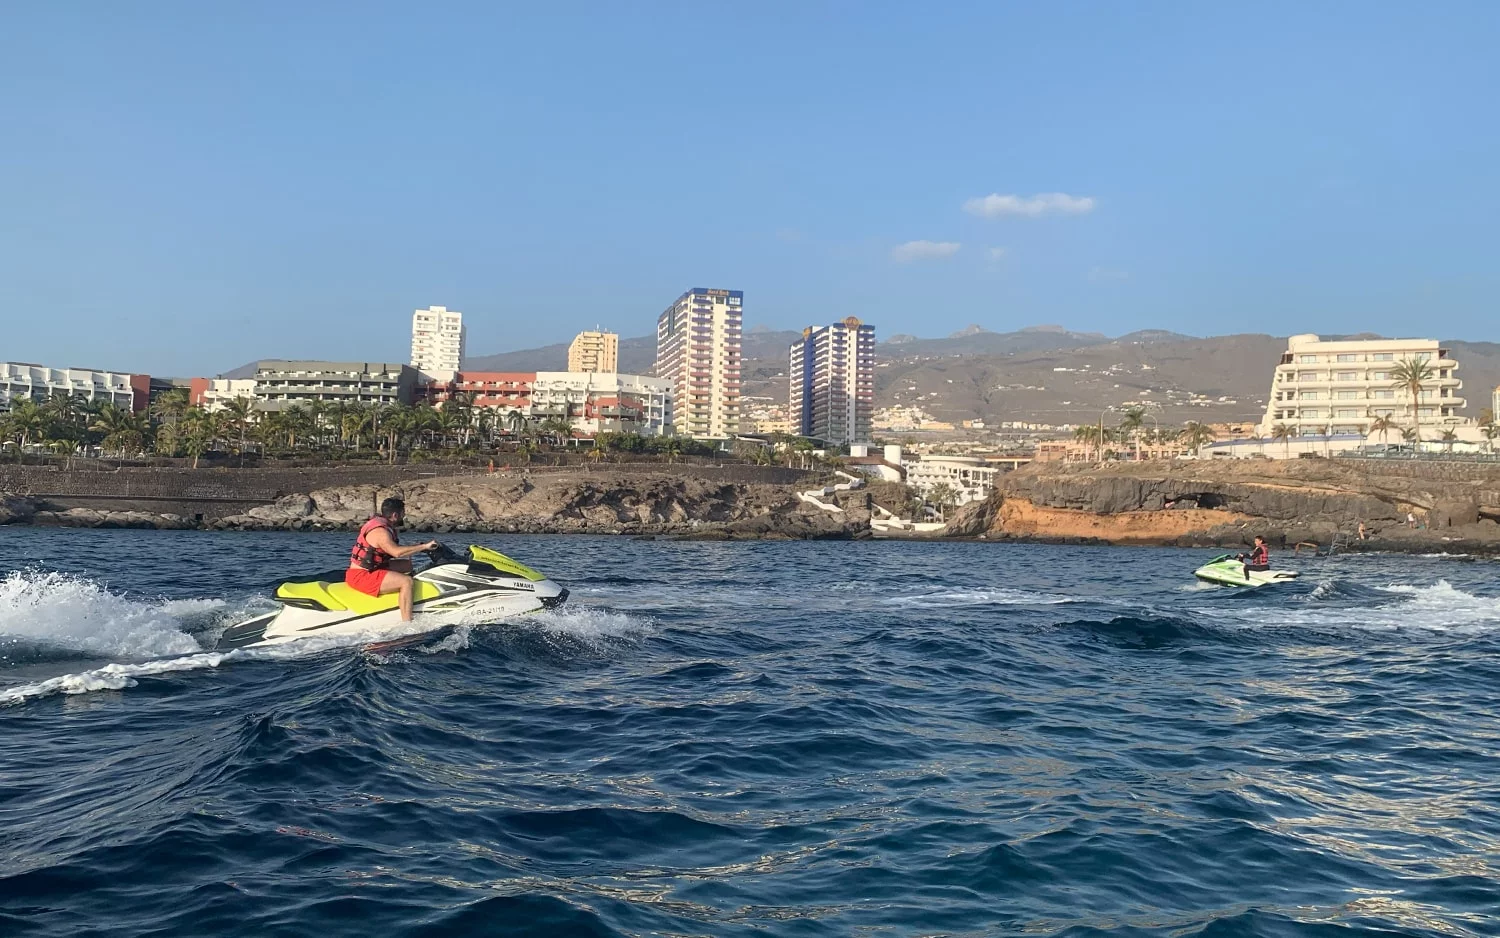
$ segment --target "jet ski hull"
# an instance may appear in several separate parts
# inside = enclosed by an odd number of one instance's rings
[[[215,646],[218,650],[281,645],[312,638],[331,639],[369,638],[381,642],[446,629],[458,624],[491,624],[563,604],[569,592],[550,579],[492,550],[471,546],[468,564],[454,557],[448,562],[436,563],[416,575],[412,621],[402,623],[395,593],[373,598],[356,592],[334,577],[338,571],[279,584],[273,594],[282,608],[242,622],[228,628]]]
[[[1243,563],[1230,555],[1224,555],[1194,570],[1194,575],[1198,580],[1224,586],[1255,588],[1293,581],[1299,579],[1299,572],[1284,570],[1250,571],[1247,578]]]

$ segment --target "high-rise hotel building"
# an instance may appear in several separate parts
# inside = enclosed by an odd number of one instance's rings
[[[1403,429],[1412,427],[1414,415],[1423,427],[1426,440],[1429,428],[1453,427],[1463,422],[1462,382],[1457,376],[1458,362],[1434,339],[1392,339],[1325,341],[1315,334],[1292,335],[1275,371],[1265,413],[1257,431],[1268,437],[1280,423],[1287,425],[1295,435],[1368,435],[1376,417],[1392,417]],[[1402,361],[1424,361],[1431,371],[1431,378],[1424,382],[1419,401],[1397,385],[1394,370]]]
[[[574,373],[614,373],[618,371],[618,334],[599,331],[585,331],[579,333],[569,346],[567,371]]]
[[[674,388],[674,425],[677,433],[698,438],[726,438],[740,431],[742,313],[743,291],[734,290],[694,288],[681,295],[659,317],[654,375],[671,381]]]
[[[843,444],[869,441],[874,407],[875,328],[852,316],[828,326],[806,328],[801,341],[790,346],[789,389],[789,409],[791,422],[799,434],[832,443]]]
[[[426,309],[416,309],[413,316],[411,365],[419,371],[431,375],[455,372],[460,369],[465,350],[466,333],[462,321],[462,313],[442,306],[433,306]]]

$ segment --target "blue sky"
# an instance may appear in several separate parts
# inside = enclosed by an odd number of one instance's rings
[[[412,308],[436,303],[465,311],[472,355],[530,347],[600,324],[628,336],[646,334],[668,301],[692,285],[744,289],[748,325],[794,328],[856,314],[890,334],[944,335],[974,321],[997,331],[1046,322],[1116,334],[1147,327],[1198,333],[1366,330],[1500,341],[1496,220],[1500,199],[1500,131],[1494,121],[1500,5],[1360,3],[758,4],[243,4],[79,2],[12,7],[0,44],[0,358],[186,375],[217,373],[261,356],[405,360]]]

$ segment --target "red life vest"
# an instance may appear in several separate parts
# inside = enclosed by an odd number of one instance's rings
[[[1269,565],[1269,558],[1268,549],[1265,545],[1260,545],[1255,547],[1250,556],[1250,564],[1255,565]]]
[[[389,532],[394,543],[397,539],[397,535],[389,520],[383,516],[377,515],[372,517],[361,527],[351,553],[350,567],[358,567],[369,571],[387,569],[393,557],[368,541],[368,534],[379,528],[383,528]]]

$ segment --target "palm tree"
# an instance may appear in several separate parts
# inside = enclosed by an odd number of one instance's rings
[[[186,388],[173,388],[160,394],[151,405],[151,411],[162,424],[172,425],[179,421],[190,405],[190,391]]]
[[[1141,457],[1140,450],[1140,431],[1144,424],[1145,412],[1143,408],[1133,408],[1126,411],[1119,425],[1119,431],[1122,439],[1130,439],[1135,445],[1135,458],[1138,463]]]
[[[374,416],[372,410],[363,404],[352,404],[346,408],[340,424],[340,434],[341,444],[347,449],[349,440],[353,438],[355,453],[359,452],[362,439],[367,431],[372,428]]]
[[[10,432],[17,438],[20,447],[23,452],[30,441],[43,438],[46,434],[50,420],[47,414],[34,400],[24,398],[13,401],[10,415],[7,422],[11,428]]]
[[[1493,420],[1482,425],[1480,429],[1487,441],[1487,445],[1492,456],[1495,450],[1494,441],[1496,437],[1500,437],[1500,425],[1497,425]]]
[[[185,453],[193,459],[192,468],[198,468],[199,460],[203,453],[211,449],[218,436],[219,427],[213,415],[195,407],[189,407],[183,413],[179,421],[180,426],[183,431],[182,441]]]
[[[1213,441],[1216,437],[1216,433],[1206,425],[1195,421],[1190,421],[1185,424],[1181,432],[1181,439],[1193,452],[1195,456],[1201,455],[1201,447],[1206,443]]]
[[[1320,428],[1320,432],[1323,438],[1325,453],[1325,458],[1331,457],[1331,441],[1332,425],[1326,424]]]
[[[507,429],[514,435],[518,437],[522,435],[527,425],[527,417],[519,408],[508,412],[505,416],[505,424]]]
[[[1458,436],[1455,430],[1451,428],[1445,428],[1442,433],[1440,439],[1444,442],[1447,454],[1451,454],[1454,443],[1458,440]]]
[[[928,498],[939,511],[939,520],[946,523],[946,511],[949,505],[956,502],[956,494],[951,486],[945,482],[938,482],[929,490]]]
[[[1290,457],[1289,447],[1291,438],[1295,435],[1292,427],[1284,423],[1276,424],[1272,431],[1272,439],[1278,441],[1283,442],[1285,449],[1285,453],[1286,459]]]
[[[105,451],[112,451],[122,455],[144,451],[148,427],[146,415],[136,415],[122,409],[111,403],[105,402],[90,425],[89,430],[102,435],[101,445]]]
[[[244,452],[249,425],[255,413],[254,400],[250,398],[239,397],[226,402],[223,407],[222,413],[228,427],[237,431],[240,453]]]
[[[1369,432],[1370,436],[1377,433],[1381,435],[1382,443],[1385,443],[1387,434],[1391,431],[1399,429],[1398,425],[1391,415],[1385,414],[1380,414],[1372,421]]]
[[[1419,407],[1424,383],[1432,379],[1434,370],[1425,360],[1413,358],[1398,362],[1390,373],[1394,381],[1392,387],[1397,390],[1404,390],[1410,395],[1412,403],[1412,412],[1414,436],[1417,452],[1421,450]]]

